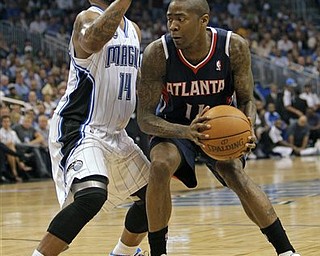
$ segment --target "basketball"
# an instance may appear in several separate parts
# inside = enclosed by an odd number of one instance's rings
[[[242,154],[246,148],[245,146],[251,133],[251,127],[250,122],[243,112],[235,107],[227,105],[219,105],[208,110],[205,115],[213,118],[205,122],[211,125],[211,129],[202,132],[205,134],[207,134],[211,137],[208,139],[199,141],[206,146],[202,149],[207,155],[214,159],[219,160],[227,160],[239,158]]]

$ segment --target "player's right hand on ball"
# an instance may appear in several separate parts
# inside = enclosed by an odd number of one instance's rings
[[[211,128],[211,125],[207,124],[206,123],[207,120],[210,120],[210,118],[205,115],[205,111],[206,112],[211,108],[208,106],[204,108],[201,113],[197,115],[193,121],[191,123],[189,127],[190,129],[190,137],[189,139],[191,140],[197,145],[201,147],[206,147],[198,140],[202,140],[209,139],[209,135],[202,133],[203,131],[208,130]]]

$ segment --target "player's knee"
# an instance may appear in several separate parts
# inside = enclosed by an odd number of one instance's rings
[[[130,208],[127,213],[125,220],[125,226],[126,228],[129,232],[138,234],[143,233],[148,231],[148,224],[146,211],[145,202],[141,201],[135,202]]]
[[[151,164],[149,179],[150,182],[162,183],[166,183],[170,179],[173,174],[172,171],[173,173],[172,167],[168,161],[162,160],[153,160]]]
[[[242,174],[241,170],[243,169],[241,161],[237,161],[231,160],[229,161],[218,161],[216,164],[216,169],[221,177],[223,178],[228,185],[234,181],[235,182],[237,182],[239,178],[240,178]]]
[[[101,176],[98,175],[94,176],[90,176],[80,180],[76,179],[72,185],[71,189],[74,194],[74,201],[58,213],[49,225],[48,232],[54,235],[68,244],[70,244],[80,231],[100,210],[107,199],[107,190],[108,178]]]
[[[71,188],[74,195],[74,201],[79,209],[81,208],[87,214],[87,218],[92,218],[101,208],[107,199],[107,189],[108,179],[103,176],[95,175],[97,176],[90,176],[80,180],[76,180],[73,184]]]
[[[83,218],[87,221],[91,220],[100,210],[104,204],[107,199],[107,191],[102,189],[97,188],[87,189],[90,190],[88,194],[82,195],[75,195],[75,202],[78,209],[78,210],[83,212]]]
[[[84,189],[81,194],[82,195],[75,196],[75,200],[69,205],[65,208],[59,212],[49,225],[48,232],[54,235],[68,244],[70,244],[80,231],[99,211],[103,205],[107,198],[107,194],[106,190],[99,188],[91,188],[89,189]]]

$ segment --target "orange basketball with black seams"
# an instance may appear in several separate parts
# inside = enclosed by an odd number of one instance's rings
[[[202,133],[207,134],[211,137],[208,139],[200,140],[200,142],[206,146],[202,149],[207,155],[214,159],[219,160],[227,160],[239,158],[242,155],[246,148],[245,145],[248,141],[248,137],[252,135],[251,132],[251,126],[250,122],[243,112],[235,107],[227,105],[219,105],[208,110],[204,115],[209,117],[212,119],[205,122],[211,125],[211,129],[207,130]]]

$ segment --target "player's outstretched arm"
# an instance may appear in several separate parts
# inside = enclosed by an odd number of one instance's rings
[[[97,52],[112,38],[124,15],[128,9],[132,1],[130,0],[116,0],[107,7],[101,15],[91,11],[84,11],[79,14],[76,19],[74,26],[74,32],[73,34],[74,44],[79,46],[83,51],[89,54]]]
[[[138,87],[138,98],[137,119],[141,130],[147,134],[169,138],[184,138],[196,141],[200,138],[204,137],[205,135],[199,132],[202,126],[208,127],[199,121],[193,122],[190,126],[171,123],[161,118],[156,116],[156,109],[160,99],[162,90],[165,89],[166,63],[165,55],[161,39],[158,39],[147,46],[144,52],[142,61],[141,72],[141,80]],[[205,117],[202,117],[202,122],[204,121]]]

